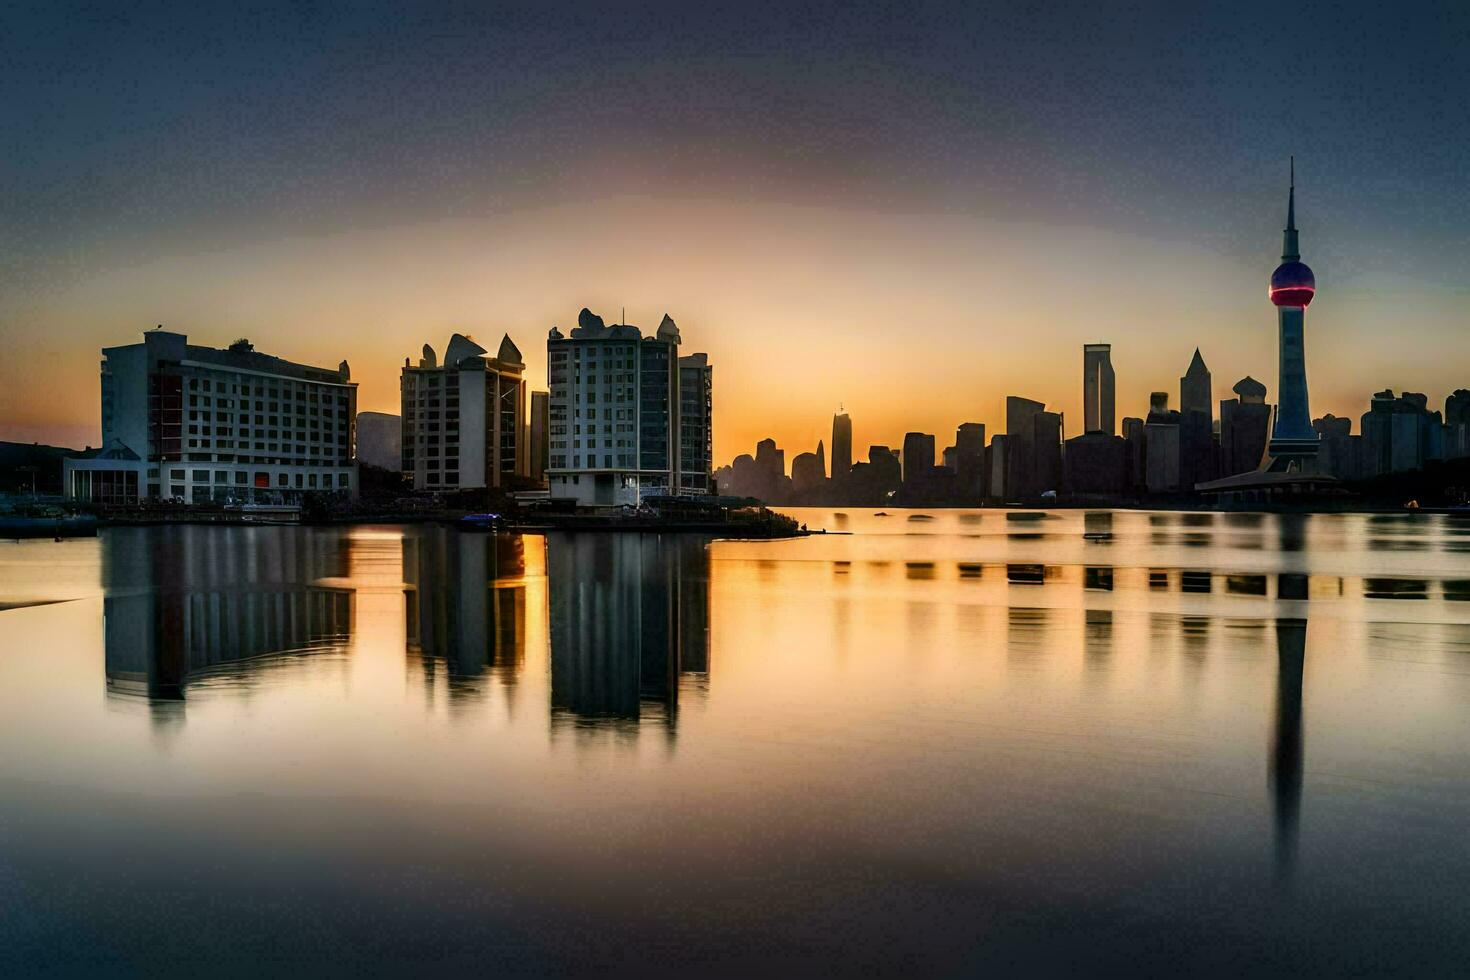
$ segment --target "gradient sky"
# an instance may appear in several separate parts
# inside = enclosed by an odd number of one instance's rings
[[[543,386],[546,329],[571,324],[581,306],[652,329],[666,311],[715,365],[718,463],[773,434],[790,455],[814,447],[840,403],[854,416],[856,452],[921,428],[947,445],[962,420],[1002,427],[1004,395],[1025,394],[1065,411],[1069,434],[1080,427],[1081,344],[1112,342],[1121,416],[1143,414],[1150,389],[1172,392],[1198,344],[1214,374],[1217,399],[1248,372],[1275,389],[1275,319],[1264,290],[1280,249],[1288,154],[1296,153],[1302,249],[1321,290],[1307,320],[1312,411],[1360,415],[1375,388],[1425,390],[1434,404],[1470,381],[1470,114],[1470,5],[1444,4],[1133,4],[1088,2],[1041,4],[415,5],[5,4],[0,17],[0,438],[78,445],[99,441],[97,353],[159,322],[217,347],[245,335],[270,354],[326,365],[349,358],[364,410],[396,411],[401,360],[461,329],[491,347],[508,330],[527,356],[531,383]]]

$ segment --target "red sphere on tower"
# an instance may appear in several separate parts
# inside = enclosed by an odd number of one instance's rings
[[[1268,294],[1271,302],[1277,306],[1306,307],[1314,297],[1315,287],[1315,278],[1311,269],[1304,263],[1298,260],[1284,262],[1274,271],[1270,279]]]
[[[1282,262],[1272,274],[1268,291],[1269,300],[1276,306],[1305,308],[1313,299],[1315,291],[1315,278],[1311,269],[1300,260],[1298,236],[1294,218],[1294,158],[1291,167],[1291,183],[1289,191],[1287,225],[1283,235],[1283,247]]]

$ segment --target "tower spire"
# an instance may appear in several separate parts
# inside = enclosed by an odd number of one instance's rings
[[[1297,230],[1295,225],[1294,208],[1294,154],[1290,158],[1289,169],[1289,191],[1287,221],[1284,231],[1282,261],[1299,261],[1300,257]]]

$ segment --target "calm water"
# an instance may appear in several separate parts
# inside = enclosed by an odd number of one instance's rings
[[[447,972],[716,973],[970,973],[984,967],[1031,971],[1460,973],[1470,952],[1470,522],[1428,517],[933,512],[802,511],[802,520],[851,534],[772,543],[601,535],[497,537],[433,528],[175,528],[108,531],[94,541],[0,543],[0,972],[395,971],[419,962]]]

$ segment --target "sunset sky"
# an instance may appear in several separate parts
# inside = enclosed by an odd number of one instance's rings
[[[492,347],[508,331],[526,355],[532,386],[543,387],[546,330],[572,324],[581,306],[652,329],[666,311],[679,322],[687,351],[708,351],[715,369],[717,463],[773,435],[791,456],[826,438],[839,403],[854,417],[856,453],[922,429],[947,446],[963,420],[1002,430],[1004,395],[1024,394],[1065,411],[1069,436],[1080,427],[1081,344],[1112,342],[1121,416],[1143,414],[1150,389],[1172,392],[1197,345],[1214,374],[1216,399],[1247,373],[1276,388],[1275,321],[1265,282],[1280,253],[1288,154],[1296,153],[1302,253],[1319,281],[1306,332],[1313,413],[1361,414],[1375,388],[1424,390],[1434,405],[1470,381],[1469,8],[1464,4],[1232,4],[1192,13],[1179,4],[665,5],[296,5],[247,11],[220,4],[92,7],[52,2],[0,12],[0,339],[0,439],[97,444],[99,347],[133,342],[157,322],[216,347],[246,335],[262,350],[312,364],[350,360],[364,410],[396,411],[402,358],[459,330]]]

